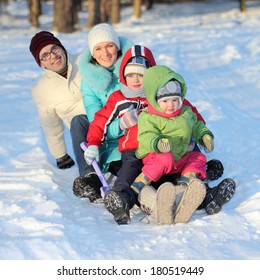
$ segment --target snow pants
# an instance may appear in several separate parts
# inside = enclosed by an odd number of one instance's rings
[[[150,154],[143,158],[143,162],[144,166],[143,165],[142,171],[150,180],[155,182],[159,180],[163,175],[168,174],[174,174],[179,173],[182,175],[188,172],[194,172],[198,174],[200,180],[204,180],[206,176],[206,157],[200,152],[196,151],[192,151],[184,155],[180,160],[176,161],[175,162],[174,157],[171,152],[159,154],[154,152]]]

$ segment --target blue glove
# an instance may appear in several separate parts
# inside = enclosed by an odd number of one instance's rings
[[[121,131],[134,126],[137,124],[137,119],[139,111],[138,109],[134,109],[133,103],[120,119],[119,123]]]
[[[89,145],[91,146],[88,146],[84,153],[84,158],[87,164],[90,165],[92,164],[93,160],[99,161],[99,150],[98,146],[94,145]]]

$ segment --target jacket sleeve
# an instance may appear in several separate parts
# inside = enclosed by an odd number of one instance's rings
[[[206,122],[202,116],[198,111],[196,107],[191,104],[188,100],[184,99],[183,104],[185,106],[189,106],[196,115],[197,116],[197,120],[202,121],[205,125],[206,123]]]
[[[195,136],[197,144],[198,143],[199,143],[204,146],[204,144],[202,140],[202,137],[206,134],[210,135],[213,139],[214,137],[214,136],[212,132],[208,129],[202,121],[199,121],[195,122],[195,123],[193,127],[193,135]]]
[[[158,141],[162,138],[162,136],[157,126],[153,121],[153,117],[152,119],[144,110],[138,117],[138,136],[139,147],[138,149],[140,153],[140,150],[143,157],[142,151],[143,152],[144,150],[146,155],[147,154],[151,152],[158,152],[157,145]]]
[[[47,108],[42,105],[41,105],[36,102],[37,107],[40,120],[45,136],[48,147],[51,154],[55,159],[57,159],[63,156],[67,153],[64,136],[64,129],[63,122],[56,113],[54,109]]]
[[[116,106],[116,99],[114,98],[115,94],[111,94],[108,100],[107,101],[106,105],[95,113],[94,119],[90,124],[89,130],[87,136],[87,141],[89,145],[96,145],[100,148],[102,141],[110,135],[109,132],[110,126],[112,126],[117,120],[118,116],[114,114],[114,110]],[[117,135],[116,139],[117,137],[118,139],[118,133]]]

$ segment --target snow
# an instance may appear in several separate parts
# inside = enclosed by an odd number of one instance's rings
[[[260,128],[260,8],[259,1],[246,1],[247,13],[240,13],[238,1],[216,1],[181,3],[169,5],[156,3],[152,11],[143,11],[142,18],[138,20],[132,17],[132,7],[127,7],[122,11],[121,22],[114,27],[118,33],[131,39],[136,43],[147,46],[153,51],[158,64],[165,64],[183,75],[188,85],[187,99],[197,107],[207,121],[207,125],[215,133],[215,152],[206,155],[208,159],[217,158],[223,162],[225,170],[222,178],[209,184],[214,186],[226,177],[233,178],[237,184],[237,190],[231,201],[225,205],[219,214],[210,216],[203,210],[197,211],[188,223],[165,226],[157,226],[152,223],[140,222],[144,215],[138,208],[133,209],[131,224],[123,226],[117,225],[102,204],[92,204],[86,199],[80,199],[74,196],[72,190],[73,180],[79,175],[76,167],[66,170],[57,169],[54,161],[49,154],[39,122],[36,108],[31,96],[30,89],[43,72],[36,64],[28,49],[31,37],[40,30],[45,29],[51,31],[52,23],[50,3],[44,4],[43,14],[40,19],[41,29],[34,29],[27,22],[26,1],[12,2],[8,4],[6,13],[1,16],[0,75],[0,213],[0,260],[159,260],[209,260],[260,260],[260,148],[259,144]],[[87,45],[87,30],[82,29],[72,34],[56,34],[71,53],[80,53]],[[80,12],[80,20],[83,28],[86,20],[86,12]],[[70,156],[73,156],[68,130],[66,133]]]

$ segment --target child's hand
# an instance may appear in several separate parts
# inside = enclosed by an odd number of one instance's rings
[[[98,162],[99,160],[99,151],[98,146],[94,145],[89,145],[91,146],[88,146],[84,153],[84,158],[87,164],[91,165],[94,159]]]
[[[204,144],[205,147],[204,148],[205,152],[212,152],[214,149],[214,140],[210,135],[206,134],[202,137],[202,140]]]
[[[166,153],[171,151],[171,145],[168,139],[167,138],[163,138],[159,140],[157,144],[157,146],[158,150],[162,153]]]
[[[137,123],[137,119],[139,111],[137,108],[136,110],[132,104],[120,119],[119,123],[121,130],[124,130],[131,127],[135,126]]]

